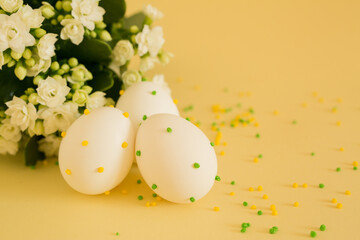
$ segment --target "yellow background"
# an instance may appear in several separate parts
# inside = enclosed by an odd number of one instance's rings
[[[35,171],[24,167],[20,157],[0,156],[0,239],[5,240],[128,239],[307,239],[311,230],[317,231],[317,239],[360,239],[359,227],[360,223],[360,170],[352,171],[352,161],[360,161],[360,77],[359,71],[360,57],[360,1],[342,0],[263,1],[253,0],[184,0],[180,1],[160,0],[148,1],[130,0],[128,4],[128,15],[140,9],[144,3],[151,3],[165,13],[165,18],[157,23],[164,27],[166,41],[165,48],[176,55],[168,67],[159,67],[151,73],[164,73],[173,91],[173,96],[179,99],[179,109],[194,104],[194,110],[181,115],[201,122],[200,126],[213,141],[216,133],[209,128],[216,117],[210,110],[213,104],[234,108],[232,112],[220,115],[220,121],[226,121],[226,126],[222,127],[223,139],[229,146],[216,146],[216,152],[225,151],[225,156],[218,155],[220,182],[216,182],[211,192],[204,198],[192,204],[180,205],[153,199],[151,190],[144,184],[136,184],[139,174],[135,166],[124,182],[107,196],[84,196],[69,188],[63,180],[53,159],[45,166],[39,163]],[[229,121],[237,114],[245,111],[253,106],[259,126],[229,128]],[[256,205],[265,215],[257,216],[256,211],[241,205],[243,201]],[[244,235],[240,231],[242,222],[250,222],[251,226]],[[308,188],[291,188],[293,182],[309,184]],[[279,232],[273,236],[267,232],[271,226],[279,226]],[[275,204],[279,214],[273,217],[269,209],[270,204]],[[343,204],[343,209],[337,209],[331,201],[333,197]],[[250,192],[246,189],[263,185],[264,191]],[[145,207],[146,201],[157,202],[157,207]],[[324,233],[317,230],[322,223],[328,227]],[[261,153],[263,157],[255,164],[252,159]],[[295,200],[301,204],[298,208],[292,207]],[[145,196],[143,201],[136,200],[139,194]],[[215,213],[212,208],[217,205],[221,210]],[[351,190],[351,196],[344,195],[345,190]],[[318,187],[319,182],[325,184],[324,190]],[[262,199],[262,194],[268,194],[269,200]],[[232,180],[236,180],[236,186],[229,185]],[[336,114],[331,111],[332,107],[337,107]],[[237,108],[236,103],[241,103],[243,108]],[[255,133],[260,133],[260,139],[255,138]],[[342,172],[334,171],[341,166]],[[335,124],[341,120],[341,127]]]

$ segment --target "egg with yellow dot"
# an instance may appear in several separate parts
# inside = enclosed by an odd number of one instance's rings
[[[206,195],[210,191],[216,180],[220,182],[221,178],[217,174],[217,157],[213,146],[209,143],[211,142],[203,132],[192,123],[181,117],[171,114],[156,114],[147,118],[141,125],[138,130],[136,138],[135,149],[136,159],[140,173],[148,186],[158,195],[162,198],[175,203],[186,203],[190,204],[198,201]]]
[[[162,113],[166,113],[173,114],[179,116],[179,112],[177,106],[176,107],[177,99],[173,100],[168,91],[164,87],[149,81],[145,81],[133,84],[123,92],[116,105],[116,108],[128,113],[128,117],[130,118],[133,123],[136,132],[141,122],[147,121],[143,119],[144,114],[148,117],[155,114]]]
[[[135,131],[130,119],[123,116],[123,112],[119,109],[108,107],[104,107],[91,111],[91,114],[84,115],[79,118],[71,125],[61,143],[59,151],[59,165],[62,175],[67,183],[75,190],[81,193],[93,195],[106,193],[121,183],[129,171],[134,158]]]

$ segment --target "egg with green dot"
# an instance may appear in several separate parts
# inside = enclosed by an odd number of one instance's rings
[[[215,151],[209,140],[203,132],[192,123],[181,117],[171,114],[155,114],[147,118],[138,129],[135,144],[135,153],[139,151],[142,154],[135,154],[139,169],[142,176],[149,188],[162,198],[175,203],[185,203],[194,204],[203,198],[211,189],[216,180],[217,172],[217,160]]]
[[[134,159],[135,130],[130,119],[124,116],[123,112],[119,109],[108,107],[104,107],[89,112],[89,114],[81,116],[71,125],[61,143],[59,151],[59,165],[61,173],[70,187],[79,192],[90,195],[101,194],[119,185],[128,173]]]

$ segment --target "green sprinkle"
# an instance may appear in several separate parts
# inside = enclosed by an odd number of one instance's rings
[[[154,90],[153,92],[152,90],[152,95],[156,95],[157,92]]]
[[[195,198],[194,197],[190,197],[190,201],[193,202],[195,202]]]
[[[247,223],[247,227],[250,227],[250,223]]]
[[[169,126],[167,129],[168,134],[169,133],[173,132],[172,131],[172,130]]]
[[[256,136],[256,138],[260,138],[260,134],[258,133],[254,136]]]
[[[117,235],[115,236],[119,236],[119,232],[114,233]]]
[[[272,228],[270,229],[269,230],[270,235],[271,234],[275,234],[275,230],[276,229]]]
[[[250,226],[250,223],[244,223],[246,222],[242,223],[241,227],[242,225],[242,228],[246,228]]]
[[[298,121],[294,120],[293,119],[292,124],[296,125],[298,123],[296,122]]]
[[[235,185],[236,184],[235,181],[231,181],[231,185]]]
[[[246,232],[246,228],[242,228],[241,231],[241,233],[245,233]]]
[[[311,156],[314,156],[316,154],[313,152],[311,152]]]
[[[337,170],[335,171],[340,172],[341,170],[341,168],[339,167],[335,169]]]
[[[193,164],[194,168],[199,168],[200,166],[200,164],[199,163],[195,163]]]
[[[31,167],[31,169],[35,170],[36,168],[36,166],[34,165],[29,166]]]
[[[278,227],[274,226],[271,228],[275,230],[275,234],[278,230]]]
[[[57,162],[56,160],[55,165],[57,165],[58,167],[59,163],[58,160]]]
[[[157,185],[156,184],[152,184],[152,188],[153,190],[157,189]]]
[[[193,110],[194,106],[192,105],[190,105],[186,107],[182,110],[185,112]]]
[[[216,181],[220,181],[222,179],[218,176],[216,176],[215,179]]]
[[[311,237],[314,238],[317,236],[317,235],[315,231],[311,231],[310,234]]]
[[[254,109],[253,108],[249,108],[249,112],[252,114],[254,114]]]
[[[188,117],[185,119],[188,121],[190,121],[190,118]]]
[[[358,168],[359,167],[355,166],[354,165],[353,170],[358,170]]]
[[[214,142],[210,142],[210,145],[213,146],[215,145]]]
[[[147,119],[147,115],[143,115],[143,120],[146,120]]]
[[[319,186],[319,188],[324,188],[326,186],[324,184],[320,183]]]
[[[137,151],[136,152],[136,156],[141,156],[141,151],[139,150]]]
[[[216,122],[212,122],[212,126],[216,126],[217,125]]]
[[[246,206],[244,207],[248,206],[248,202],[244,201],[243,204],[243,206]]]
[[[138,200],[143,200],[143,196],[141,195],[139,195],[138,198]]]
[[[158,196],[156,195],[158,194],[154,193],[151,195],[155,198]]]
[[[320,227],[321,232],[322,231],[325,231],[326,229],[326,227],[323,223]]]
[[[257,213],[260,217],[263,213],[261,210],[257,212]]]
[[[260,154],[259,153],[258,158],[262,158],[263,156],[264,155]]]
[[[137,181],[137,184],[141,184],[142,182],[139,178]]]
[[[230,108],[226,108],[225,111],[227,113],[232,111],[232,110],[231,106]]]
[[[239,104],[235,105],[239,108],[241,108],[242,104],[241,106],[241,103],[237,103]]]

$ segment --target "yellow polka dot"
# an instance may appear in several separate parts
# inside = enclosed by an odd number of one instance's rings
[[[272,213],[273,216],[277,216],[278,215],[278,211],[277,210],[273,210]]]
[[[294,207],[298,207],[299,206],[299,202],[295,202],[294,205]]]
[[[146,202],[146,207],[150,207],[150,202]]]
[[[307,103],[302,103],[302,107],[305,108],[307,107]]]
[[[256,205],[253,205],[249,208],[255,210],[257,208]]]
[[[87,140],[83,140],[85,141],[82,141],[82,146],[87,146],[88,145],[88,141]]]
[[[219,212],[220,208],[216,206],[212,209],[217,212],[218,210]]]
[[[342,147],[338,150],[343,151],[344,151],[344,148]]]
[[[109,105],[110,108],[114,108],[114,105]]]
[[[87,109],[85,109],[84,112],[85,115],[87,115],[91,112]]]
[[[110,196],[110,191],[107,191],[103,193],[108,196],[109,194]]]
[[[157,206],[157,203],[155,202],[151,202],[151,206]]]
[[[295,188],[299,187],[298,186],[298,184],[297,183],[293,183],[292,187]]]
[[[66,135],[66,132],[64,131],[62,132],[61,133],[61,137],[63,137],[63,139]]]
[[[236,194],[234,192],[230,192],[230,195],[233,196]]]
[[[268,195],[264,194],[263,197],[263,199],[267,200],[268,199]]]
[[[173,99],[174,104],[178,104],[178,99]]]
[[[215,118],[218,119],[220,119],[220,115],[218,114],[216,114]]]
[[[96,170],[100,173],[104,172],[104,167],[100,167]]]
[[[249,189],[250,192],[253,192],[254,190],[253,186],[252,188],[251,186]]]
[[[223,142],[223,146],[227,146],[229,144],[227,142]]]
[[[338,103],[342,103],[343,102],[342,98],[338,98],[337,101]]]
[[[348,190],[346,190],[345,193],[347,195],[351,195],[351,192]]]
[[[222,150],[220,153],[221,156],[224,156],[225,154],[224,150],[223,152]]]
[[[305,183],[301,186],[303,186],[303,188],[307,188],[308,186],[309,185]]]
[[[258,186],[258,191],[263,191],[263,187],[262,186]]]
[[[276,115],[278,115],[280,113],[276,110],[274,110],[273,114]]]
[[[255,127],[258,127],[259,125],[258,121],[257,123],[256,121],[254,124]]]
[[[126,148],[128,145],[128,144],[125,140],[122,144],[122,148]]]
[[[66,169],[65,172],[67,175],[71,175],[71,170],[70,169]]]
[[[124,189],[120,192],[123,194],[127,194],[128,193],[127,190]]]
[[[334,198],[330,201],[333,203],[337,203],[337,199],[335,198]]]
[[[156,199],[157,201],[161,201],[163,199],[161,197],[157,196]]]
[[[129,113],[128,112],[124,112],[123,115],[124,117],[128,118],[129,117]]]
[[[354,161],[353,164],[353,166],[357,167],[358,165],[358,161]]]
[[[217,129],[217,127],[216,126],[212,126],[211,129],[211,130],[216,131]]]
[[[320,98],[317,100],[321,103],[323,103],[324,102],[324,98]]]
[[[342,203],[338,203],[336,206],[336,208],[337,208],[341,209],[343,207]]]
[[[259,159],[256,157],[252,160],[256,163],[258,163]]]
[[[271,205],[270,206],[270,210],[272,210],[272,211],[276,210],[276,206],[273,204]]]
[[[317,92],[313,92],[312,94],[314,97],[318,96],[318,93]]]
[[[342,124],[342,122],[341,121],[337,121],[336,124],[337,126],[341,126]]]
[[[121,96],[123,95],[125,91],[124,90],[120,90],[119,93],[120,97]]]

